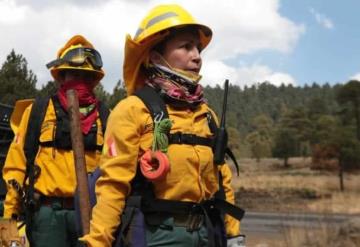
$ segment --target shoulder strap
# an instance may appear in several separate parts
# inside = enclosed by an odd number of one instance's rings
[[[102,102],[100,101],[99,103],[99,107],[98,112],[99,110],[99,115],[102,127],[102,131],[104,135],[105,133],[107,122],[108,117],[110,113],[110,112],[109,108]]]
[[[35,159],[39,146],[39,140],[41,129],[42,123],[44,119],[49,100],[49,97],[44,98],[42,97],[37,97],[33,103],[30,115],[25,138],[24,151],[27,162],[27,164],[33,163]]]
[[[168,114],[164,100],[163,100],[155,89],[151,87],[146,85],[135,93],[134,95],[135,95],[141,99],[150,112],[152,118],[154,122],[159,121],[165,118],[168,118]]]
[[[234,163],[235,167],[236,167],[237,175],[238,177],[239,175],[239,166],[236,160],[235,156],[229,147],[226,147],[225,153],[229,156]]]
[[[27,196],[26,201],[29,207],[31,207],[35,205],[34,198],[34,194],[35,172],[36,174],[35,167],[35,159],[40,143],[39,138],[40,136],[42,123],[44,119],[49,100],[49,97],[44,98],[42,97],[37,97],[33,103],[30,115],[26,133],[24,146],[23,148],[26,159],[26,175],[24,181],[25,182],[28,177],[29,179],[29,183]]]
[[[155,89],[151,87],[146,85],[134,94],[141,99],[150,112],[154,122],[155,120],[159,121],[164,118],[168,118],[168,114],[164,100],[160,96]],[[216,136],[218,128],[213,115],[210,110],[207,116],[210,131]],[[237,174],[239,176],[239,166],[234,155],[228,146],[226,149],[226,153],[232,160],[236,168]],[[170,142],[177,143],[184,143],[181,141],[179,142],[173,141]],[[171,135],[171,140],[176,138]],[[187,144],[193,144],[191,141]],[[196,141],[197,144],[200,141]],[[209,144],[204,144],[207,145]]]
[[[216,123],[212,112],[210,111],[208,111],[207,116],[208,123],[210,130],[213,135],[216,135],[218,130],[218,127]]]
[[[226,198],[226,196],[223,184],[223,176],[220,170],[218,173],[219,185],[219,189],[214,195],[215,198],[225,200]]]

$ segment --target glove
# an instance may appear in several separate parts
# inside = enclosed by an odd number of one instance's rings
[[[245,244],[245,235],[240,235],[232,237],[231,237],[227,239],[227,247],[243,247],[247,246]]]

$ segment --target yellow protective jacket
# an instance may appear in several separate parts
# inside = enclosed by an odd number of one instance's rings
[[[120,216],[124,209],[126,197],[131,193],[131,182],[136,173],[139,157],[147,150],[151,149],[153,137],[153,122],[148,110],[142,101],[137,96],[130,96],[120,102],[110,114],[105,135],[105,143],[100,164],[102,175],[96,183],[97,204],[93,207],[90,233],[80,240],[87,242],[89,246],[110,246],[114,239],[113,234],[120,223]],[[153,182],[155,198],[172,200],[198,202],[211,198],[218,189],[218,169],[213,163],[213,153],[210,147],[199,145],[171,144],[168,149],[168,155],[170,163],[170,170],[164,180]],[[206,115],[210,109],[206,104],[202,104],[195,111],[177,110],[167,105],[167,110],[172,123],[171,133],[178,132],[195,134],[204,137],[210,137],[212,134],[209,127]],[[238,224],[236,229],[231,229],[230,235],[236,235],[239,231]],[[229,200],[233,202],[233,193]]]
[[[45,147],[39,146],[39,150],[35,159],[35,163],[40,167],[41,171],[39,177],[37,178],[34,186],[35,190],[46,196],[53,197],[73,197],[76,183],[74,159],[72,150],[61,150],[50,147]],[[3,170],[3,177],[6,182],[14,178],[22,186],[26,169],[26,159],[23,151],[24,143],[32,105],[25,109],[19,125],[16,131],[14,140],[11,144],[8,152]],[[40,142],[53,141],[56,125],[56,119],[55,110],[52,102],[50,99],[41,128]],[[7,183],[7,192],[4,204],[4,217],[9,218],[14,214],[18,215],[20,212],[20,199],[16,190]],[[84,152],[88,172],[93,171],[98,165],[101,155],[100,151]],[[103,135],[100,120],[98,116],[97,122],[98,126],[97,131],[97,145],[103,145]]]

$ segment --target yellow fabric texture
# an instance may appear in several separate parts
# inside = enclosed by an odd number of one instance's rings
[[[57,197],[73,197],[76,183],[74,159],[72,150],[58,150],[52,147],[40,147],[36,157],[35,162],[40,168],[41,172],[35,183],[35,190],[46,196]],[[6,182],[14,178],[22,186],[25,175],[26,165],[26,161],[23,149],[27,127],[32,104],[24,112],[20,124],[16,130],[14,139],[10,146],[3,170],[3,177]],[[56,121],[56,117],[54,107],[52,101],[50,100],[41,129],[40,142],[52,141],[54,137]],[[12,214],[19,214],[20,210],[20,203],[18,194],[13,187],[7,184],[7,192],[4,204],[4,218],[10,218]],[[85,161],[89,172],[95,170],[100,159],[101,151],[85,151]],[[97,122],[98,126],[97,141],[98,145],[103,145],[103,136],[99,116]]]
[[[161,40],[165,34],[161,35],[163,36],[158,35],[153,37],[153,39],[147,41],[147,45],[143,45],[139,44],[131,39],[130,35],[126,36],[124,55],[123,72],[124,79],[126,86],[127,95],[131,95],[135,92],[137,88],[141,88],[144,84],[144,78],[145,80],[144,74],[141,70],[142,63],[146,60],[149,55],[149,51],[153,46],[155,44]]]
[[[20,124],[22,117],[23,114],[26,108],[34,102],[34,99],[23,99],[25,100],[20,100],[16,101],[13,111],[11,114],[10,123],[11,128],[14,133],[16,133],[18,132],[18,128]]]
[[[235,196],[234,191],[231,185],[232,176],[232,172],[228,164],[224,164],[218,167],[222,175],[223,181],[223,185],[225,193],[226,199],[229,202],[235,205]],[[240,234],[240,221],[236,219],[229,215],[225,215],[225,220],[226,234],[229,236],[235,236]]]
[[[110,114],[105,135],[105,141],[110,140],[114,141],[116,152],[103,153],[100,164],[102,175],[98,180],[96,186],[97,203],[93,209],[90,233],[81,239],[93,247],[104,246],[111,246],[111,242],[114,240],[113,235],[120,222],[120,216],[124,208],[126,197],[132,192],[130,183],[136,173],[139,157],[147,150],[151,148],[153,137],[153,123],[148,110],[141,100],[135,96],[130,96],[120,102]],[[171,169],[164,180],[154,182],[154,190],[156,198],[173,200],[198,202],[211,198],[218,189],[218,169],[213,163],[213,154],[210,147],[198,145],[173,144],[169,146],[168,153]],[[211,133],[206,116],[209,108],[206,104],[202,104],[194,111],[180,111],[167,106],[168,113],[173,124],[171,129],[172,133],[176,132],[189,133],[204,137],[211,137]]]

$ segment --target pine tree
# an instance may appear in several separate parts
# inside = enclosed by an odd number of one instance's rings
[[[123,84],[121,80],[119,80],[113,90],[113,92],[109,99],[108,104],[111,109],[115,107],[120,100],[126,97],[126,90],[124,88]]]
[[[95,94],[98,100],[103,101],[101,102],[108,106],[109,106],[110,94],[107,92],[105,90],[102,84],[100,82],[95,88]]]
[[[0,88],[1,102],[12,105],[19,99],[31,98],[35,97],[37,92],[36,87],[37,77],[32,71],[27,68],[27,61],[21,54],[16,54],[13,49],[7,57],[0,70]]]
[[[342,87],[339,90],[337,94],[337,102],[345,108],[347,107],[349,102],[351,104],[351,108],[350,111],[353,116],[355,119],[357,133],[356,135],[358,140],[360,141],[360,82],[355,80],[351,80],[346,84]]]
[[[47,97],[52,95],[55,94],[58,88],[58,84],[54,81],[48,81],[48,83],[44,86],[43,84],[42,87],[39,91],[38,93],[40,96]]]

